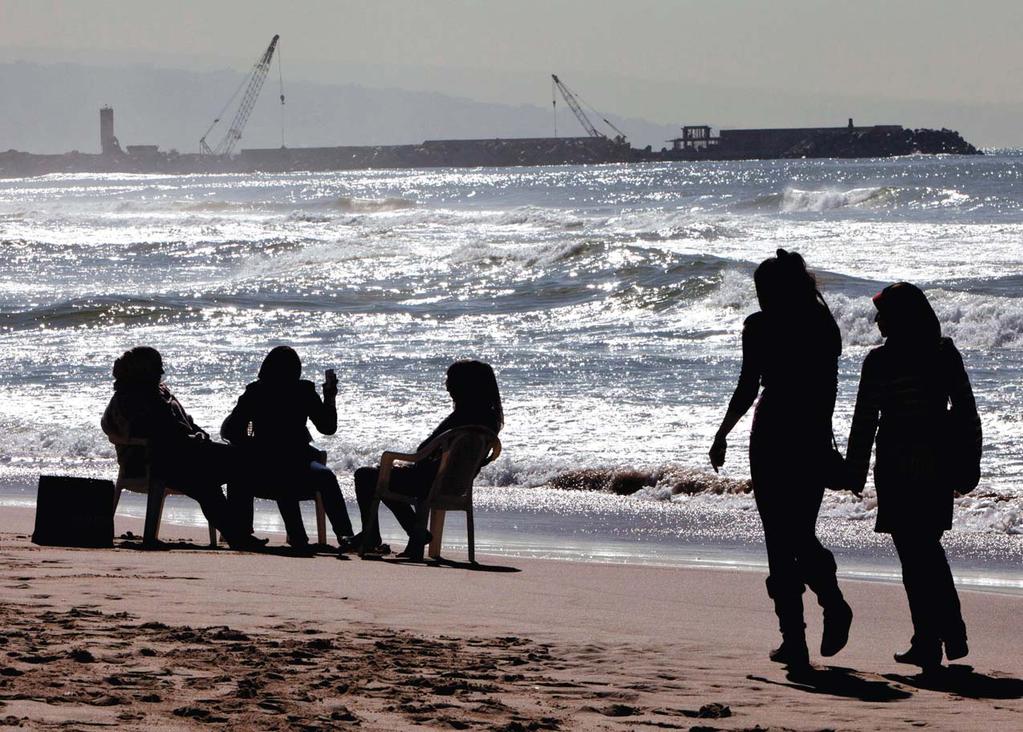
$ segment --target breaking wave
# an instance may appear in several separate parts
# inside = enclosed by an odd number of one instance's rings
[[[795,213],[823,213],[845,209],[860,209],[864,210],[895,209],[922,210],[948,208],[958,210],[973,204],[973,198],[968,194],[954,188],[922,186],[910,187],[880,186],[863,186],[847,189],[832,187],[817,189],[803,189],[790,186],[781,191],[764,194],[751,200],[741,201],[731,206],[733,210],[788,214]]]
[[[783,213],[804,212],[820,212],[836,209],[868,205],[881,205],[893,199],[896,189],[889,187],[863,187],[843,191],[826,189],[822,190],[802,190],[794,188],[785,189],[778,202],[778,209]]]
[[[924,289],[942,325],[943,334],[953,339],[958,346],[973,349],[1023,349],[1023,298],[1003,297],[935,289]],[[875,310],[869,298],[838,295],[829,298],[829,303],[843,334],[843,339],[848,345],[868,346],[879,345],[882,340],[874,322]]]

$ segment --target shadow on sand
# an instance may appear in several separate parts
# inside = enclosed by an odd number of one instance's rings
[[[415,567],[458,569],[477,572],[508,573],[517,573],[523,571],[515,567],[499,565],[491,565],[452,560],[441,557],[436,559],[427,559],[423,561],[415,561],[394,557],[383,557],[376,560],[393,565]]]
[[[1010,677],[991,676],[976,672],[972,666],[953,664],[935,671],[911,676],[896,674],[885,674],[885,678],[907,686],[920,689],[945,692],[966,698],[979,699],[1023,699],[1023,680]]]
[[[822,668],[793,669],[789,667],[786,671],[786,682],[774,681],[763,677],[750,675],[746,678],[763,683],[785,686],[810,693],[824,694],[870,702],[889,702],[903,700],[913,696],[910,692],[897,688],[882,680],[872,680],[863,678],[853,669],[831,666]]]
[[[115,543],[114,548],[148,552],[175,551],[198,551],[202,552],[223,551],[235,551],[222,543],[215,547],[208,544],[199,544],[187,541],[171,541],[143,542],[139,540],[125,540]],[[319,555],[336,555],[336,548],[328,547],[322,550],[310,549],[297,549],[286,546],[268,546],[245,551],[240,553],[276,556],[295,558],[313,558]]]

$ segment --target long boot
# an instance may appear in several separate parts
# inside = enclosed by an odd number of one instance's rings
[[[769,655],[770,660],[794,668],[809,667],[809,658],[805,635],[805,623],[803,618],[802,585],[791,582],[780,581],[770,576],[766,581],[768,594],[773,600],[783,641],[779,647],[771,651]]]
[[[807,584],[817,597],[817,600],[823,611],[823,631],[820,649],[821,656],[830,657],[838,653],[847,643],[853,615],[851,608],[845,600],[839,587],[836,576],[837,566],[832,553],[825,548],[814,535],[808,543],[800,560],[800,566]]]
[[[820,649],[821,656],[830,657],[835,655],[844,648],[847,643],[853,615],[852,609],[845,600],[838,586],[836,579],[832,576],[823,586],[813,587],[816,592],[818,601],[823,610],[823,631]]]

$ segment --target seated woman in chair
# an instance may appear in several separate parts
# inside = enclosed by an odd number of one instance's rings
[[[447,371],[445,386],[454,403],[454,409],[418,447],[417,452],[439,435],[451,429],[472,425],[481,425],[496,433],[500,431],[504,423],[502,403],[494,371],[489,364],[473,360],[453,362]],[[382,544],[378,528],[371,536],[365,533],[369,525],[379,472],[379,468],[363,467],[355,472],[354,478],[363,531],[341,547],[342,551],[359,551],[364,544],[368,553],[387,553],[390,549]],[[439,459],[429,459],[407,466],[396,466],[390,478],[390,489],[395,492],[424,499],[428,496],[439,466]],[[416,512],[409,504],[393,501],[384,501],[409,536],[408,545],[398,556],[421,560],[426,545],[431,539],[429,532],[417,527]]]
[[[323,463],[320,451],[311,445],[312,438],[306,424],[310,419],[319,432],[326,435],[335,434],[337,427],[336,397],[337,383],[332,371],[328,371],[321,400],[312,381],[301,379],[302,364],[298,354],[291,347],[279,346],[270,351],[262,363],[257,380],[249,384],[221,428],[221,437],[244,450],[249,473],[242,483],[229,485],[228,494],[232,510],[245,529],[252,530],[252,495],[276,498],[286,527],[289,545],[298,548],[308,547],[309,542],[299,508],[299,500],[320,492],[325,512],[339,541],[351,536],[353,530],[335,474]]]
[[[153,473],[175,489],[197,501],[210,524],[222,533],[232,548],[250,549],[262,545],[240,529],[232,518],[220,486],[237,474],[240,467],[239,455],[231,446],[212,442],[209,435],[197,426],[162,380],[164,371],[161,354],[154,348],[142,346],[127,351],[115,361],[113,368],[114,392],[101,421],[102,430],[109,436],[122,439],[142,438],[150,441]],[[117,444],[118,462],[131,459],[132,446]]]

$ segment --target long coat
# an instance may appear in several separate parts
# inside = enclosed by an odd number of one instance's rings
[[[958,432],[973,443],[972,448],[979,454],[982,438],[980,421],[970,383],[960,354],[950,339],[942,338],[935,346],[888,343],[872,350],[864,361],[848,446],[847,461],[855,484],[860,488],[865,484],[872,446],[876,438],[876,456],[874,474],[878,507],[875,531],[885,533],[912,531],[939,531],[951,528],[955,485],[948,480],[950,422],[954,418],[967,428]]]

